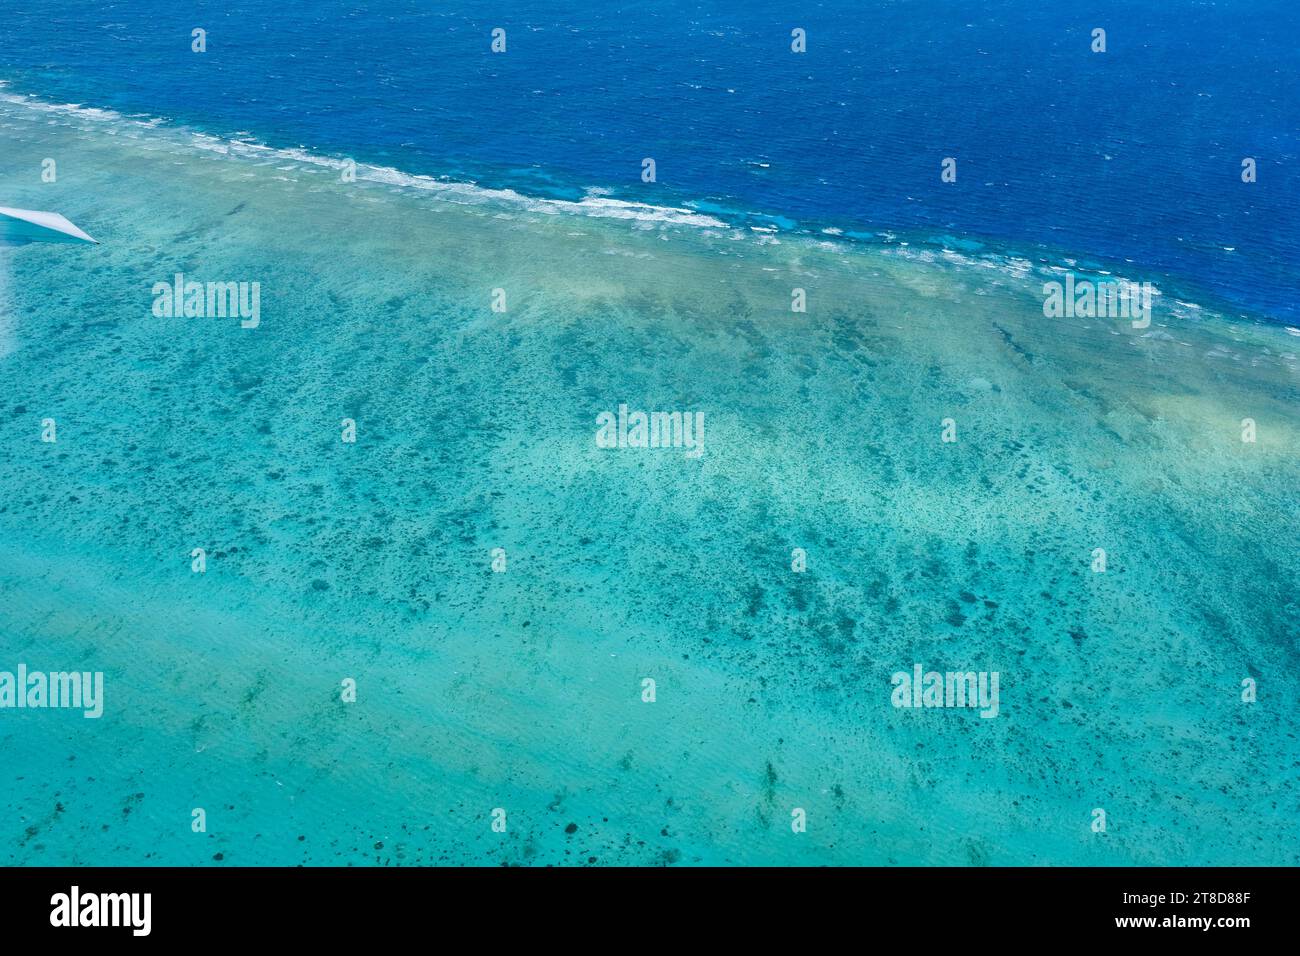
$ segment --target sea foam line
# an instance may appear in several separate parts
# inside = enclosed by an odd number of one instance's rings
[[[476,204],[504,204],[550,215],[569,213],[596,218],[625,220],[650,225],[685,226],[710,229],[731,229],[731,225],[717,218],[691,209],[616,199],[601,195],[602,190],[593,190],[578,201],[527,196],[512,189],[493,189],[467,181],[459,181],[409,173],[392,167],[355,163],[356,178],[361,181],[438,193],[445,198]],[[44,101],[32,96],[3,92],[6,82],[0,80],[0,101],[45,113],[92,123],[123,125],[180,136],[189,135],[188,145],[204,151],[248,159],[277,160],[337,171],[353,168],[353,161],[316,153],[303,148],[278,148],[250,139],[227,139],[173,125],[164,119],[153,117],[142,118],[129,117],[115,111],[73,103],[61,104]]]
[[[546,215],[574,214],[594,218],[624,220],[645,228],[676,226],[722,231],[739,240],[750,234],[761,244],[777,243],[781,230],[769,216],[749,216],[764,225],[732,223],[693,209],[610,198],[604,188],[591,188],[580,201],[529,196],[510,188],[489,188],[475,183],[406,172],[393,167],[355,163],[356,179],[373,184],[431,192],[443,200],[471,205],[503,206]],[[179,125],[160,117],[127,116],[109,109],[48,102],[34,96],[6,92],[9,82],[0,78],[0,101],[68,119],[132,127],[139,131],[170,136],[177,145],[249,160],[294,162],[302,166],[339,172],[352,167],[355,161],[321,154],[302,147],[283,148],[270,146],[250,137],[226,139]],[[878,231],[867,243],[860,240],[867,234],[831,227],[821,229],[820,246],[830,242],[851,247],[872,246],[887,254],[933,266],[942,262],[956,268],[995,270],[1019,285],[1032,277],[1050,278],[1069,269],[1087,273],[1067,257],[1063,266],[1040,259],[1037,263],[1008,251],[973,254],[928,241],[910,242],[889,231]],[[795,227],[796,237],[817,240],[816,232]],[[1196,312],[1202,307],[1182,300],[1178,304]]]

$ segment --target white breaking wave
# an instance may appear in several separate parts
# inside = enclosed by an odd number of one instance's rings
[[[689,208],[664,206],[612,198],[604,188],[590,187],[579,201],[530,196],[509,188],[493,189],[475,183],[406,172],[392,167],[355,163],[355,174],[358,181],[431,193],[442,200],[469,205],[501,206],[544,215],[574,214],[594,218],[624,220],[643,228],[673,226],[725,231],[731,239],[752,239],[764,245],[777,243],[781,229],[769,224],[741,226]],[[112,124],[150,133],[173,134],[178,145],[268,164],[289,162],[296,165],[278,167],[282,170],[311,169],[340,173],[351,166],[353,160],[319,154],[308,149],[271,147],[248,136],[226,139],[172,124],[164,118],[124,115],[114,111],[75,104],[50,103],[31,96],[6,92],[7,81],[0,80],[0,101],[88,124]],[[993,270],[1018,284],[1037,278],[1050,279],[1079,268],[1073,259],[1063,258],[1064,265],[1031,261],[1008,253],[988,252],[974,254],[941,247],[914,246],[889,230],[876,234],[886,245],[876,247],[883,253],[933,266],[942,263],[965,269]],[[829,226],[819,232],[840,242],[844,230]],[[1191,310],[1201,309],[1195,303],[1179,301],[1179,305]]]
[[[510,189],[492,189],[474,183],[408,173],[392,167],[355,163],[356,180],[437,193],[448,200],[474,204],[504,204],[543,214],[577,214],[596,218],[624,220],[653,225],[685,226],[714,229],[730,229],[729,223],[691,209],[615,199],[603,195],[601,190],[591,190],[580,200],[553,199],[529,196]],[[188,145],[205,151],[242,158],[285,162],[341,172],[352,163],[347,159],[318,154],[302,148],[277,148],[249,139],[224,139],[208,134],[169,126],[168,121],[154,117],[139,118],[126,116],[115,111],[72,103],[60,104],[43,101],[31,96],[3,92],[4,83],[0,80],[0,101],[89,124],[127,125],[143,130],[160,130],[189,134]]]
[[[529,196],[512,189],[493,189],[471,182],[443,179],[421,174],[413,174],[391,167],[357,163],[355,171],[357,180],[438,193],[445,198],[472,203],[493,202],[520,206],[530,211],[548,214],[574,213],[600,218],[609,218],[676,225],[726,229],[730,226],[721,220],[689,209],[613,199],[592,190],[581,200],[562,200]],[[203,149],[256,158],[287,160],[341,172],[350,165],[348,160],[322,155],[300,148],[275,148],[253,141],[222,140],[205,134],[194,134],[194,145]]]

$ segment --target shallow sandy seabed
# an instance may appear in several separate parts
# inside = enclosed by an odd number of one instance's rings
[[[511,198],[370,182],[345,185],[331,166],[194,143],[186,132],[0,102],[0,181],[18,185],[6,204],[62,211],[104,244],[0,248],[0,668],[104,670],[107,713],[96,722],[62,711],[0,711],[0,862],[28,864],[1146,864],[1300,864],[1296,672],[1300,657],[1297,340],[1280,328],[1159,300],[1150,330],[1113,320],[1045,320],[1042,267],[995,256],[979,258],[558,212]],[[619,405],[706,413],[705,454],[596,448],[595,416]],[[892,708],[890,675],[920,662],[928,669],[1000,672],[1000,715]],[[151,288],[180,272],[197,281],[259,281],[262,323],[153,317]],[[38,183],[43,157],[58,157],[59,183]],[[790,313],[791,288],[807,289],[808,314]],[[191,548],[208,549],[207,573],[190,573]],[[358,703],[339,701],[342,678],[357,679]],[[356,445],[339,441],[341,419],[357,420]],[[1258,703],[1240,702],[1244,677],[1258,680]],[[956,420],[959,442],[940,443],[942,419]],[[41,419],[53,417],[59,441],[40,443]],[[792,809],[807,810],[807,833],[791,833]],[[194,807],[207,810],[207,833],[190,832]],[[492,289],[506,289],[509,312],[490,310]],[[1258,442],[1241,442],[1242,418],[1256,420]],[[794,547],[808,551],[808,571],[790,571]],[[1107,833],[1091,832],[1092,809],[1106,809]],[[495,807],[508,810],[507,833],[489,827]],[[489,569],[495,547],[507,550],[506,574]],[[1107,573],[1090,570],[1095,547],[1108,552]],[[644,677],[657,681],[656,703],[641,702]]]

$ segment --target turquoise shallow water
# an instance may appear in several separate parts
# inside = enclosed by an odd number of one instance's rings
[[[349,186],[328,166],[115,118],[0,100],[0,172],[10,206],[59,209],[104,244],[0,248],[0,666],[104,671],[105,717],[55,711],[0,712],[0,852],[8,864],[1282,864],[1299,863],[1297,816],[1298,339],[1281,326],[1225,319],[1166,290],[1147,331],[1110,320],[1044,319],[1040,286],[1051,265],[998,256],[766,237],[644,210],[624,219],[372,173]],[[705,412],[706,453],[596,448],[595,415],[620,405]],[[928,668],[1000,671],[1000,715],[890,707],[891,673]],[[261,283],[261,324],[154,317],[151,287],[174,276]],[[43,157],[59,157],[58,183],[38,181]],[[190,573],[191,548],[208,548],[207,573]],[[794,286],[808,290],[808,314],[789,312]],[[357,420],[357,443],[339,441],[341,419]],[[358,681],[357,703],[339,700],[342,678]],[[940,443],[942,419],[956,420],[959,442]],[[1244,677],[1258,681],[1258,702],[1240,701]],[[807,833],[791,832],[791,809],[807,811]],[[194,807],[207,810],[207,833],[190,831]],[[38,440],[48,417],[58,421],[57,444]],[[790,571],[794,547],[807,549],[807,572]],[[493,288],[506,289],[509,311],[491,311]],[[1240,441],[1245,417],[1258,422],[1258,442]],[[1096,547],[1110,557],[1105,575],[1089,568]],[[1106,809],[1107,832],[1091,832],[1093,808]],[[490,570],[496,547],[509,555],[505,574]]]

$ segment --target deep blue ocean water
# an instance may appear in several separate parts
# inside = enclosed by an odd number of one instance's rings
[[[1290,0],[1169,2],[857,2],[709,4],[674,0],[651,4],[525,2],[500,4],[363,3],[333,0],[291,5],[272,0],[81,2],[37,0],[7,9],[0,37],[0,75],[16,92],[177,121],[222,136],[247,135],[278,147],[300,146],[419,174],[465,179],[535,195],[575,198],[594,188],[624,199],[699,206],[733,220],[935,241],[986,241],[1028,255],[1042,248],[1096,261],[1132,263],[1144,278],[1163,275],[1239,309],[1294,323],[1299,314],[1300,182],[1300,6]],[[790,30],[807,30],[808,53],[790,53]],[[958,159],[958,183],[940,182],[940,162]],[[1258,182],[1241,183],[1241,160],[1258,160]],[[1107,52],[1089,51],[1093,27],[1107,29]],[[490,32],[506,29],[507,53],[490,53]],[[208,52],[191,53],[190,32],[207,30]],[[644,157],[657,160],[657,183],[640,182]]]

